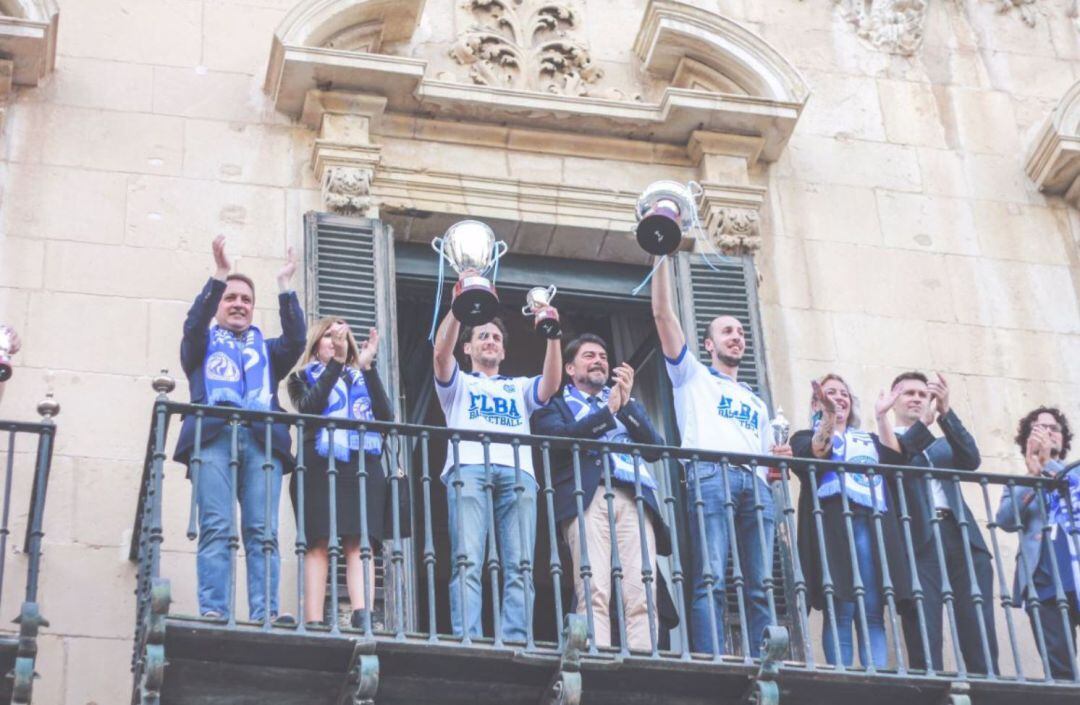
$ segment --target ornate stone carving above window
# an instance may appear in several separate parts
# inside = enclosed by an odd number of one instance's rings
[[[456,62],[467,69],[467,77],[476,84],[569,95],[589,95],[591,86],[603,76],[602,70],[593,65],[588,46],[577,34],[581,21],[581,15],[568,4],[546,0],[464,0],[463,11],[469,15],[467,28],[459,36],[449,53]]]
[[[839,5],[845,19],[854,26],[859,36],[880,50],[910,57],[917,52],[922,43],[928,7],[928,0],[834,0],[835,4]]]
[[[1028,175],[1041,191],[1053,195],[1060,195],[1073,205],[1080,209],[1080,82],[1076,82],[1070,89],[1046,121],[1028,158],[1026,169]]]

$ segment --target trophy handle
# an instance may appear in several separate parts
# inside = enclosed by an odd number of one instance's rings
[[[696,205],[700,205],[701,200],[704,195],[704,188],[696,181],[687,181],[687,187]]]
[[[547,290],[548,300],[549,304],[554,297],[557,292],[557,287],[554,285],[550,285]]]
[[[527,303],[521,310],[523,315],[528,317],[533,315],[533,312],[530,306]]]
[[[444,238],[440,237],[436,237],[431,242],[431,247],[440,257],[440,259],[444,260],[453,267],[453,263],[445,252],[444,249]]]
[[[505,255],[508,250],[508,246],[506,242],[500,240],[495,243],[494,248],[493,259],[493,263]]]

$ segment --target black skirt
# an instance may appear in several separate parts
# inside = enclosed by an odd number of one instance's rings
[[[309,443],[305,447],[304,498],[304,528],[308,544],[321,539],[327,539],[330,534],[330,497],[327,459],[315,453],[313,444]],[[339,537],[360,537],[360,526],[358,460],[354,452],[347,463],[336,462],[336,528]],[[373,547],[378,547],[386,535],[388,482],[383,456],[367,454],[366,461],[367,478],[365,492],[366,515],[369,540]],[[298,478],[300,474],[293,471],[290,483],[290,495],[299,526]]]

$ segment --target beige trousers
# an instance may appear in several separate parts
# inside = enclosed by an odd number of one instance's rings
[[[622,591],[629,649],[651,651],[650,632],[646,594],[642,576],[642,553],[637,511],[632,488],[613,486],[613,501],[615,541],[612,541],[605,487],[601,483],[584,514],[586,548],[592,575],[590,580],[595,642],[598,647],[611,646],[610,606],[612,593],[611,546],[616,544],[622,571]],[[574,518],[565,526],[564,533],[573,558],[577,614],[586,615],[586,600],[584,584],[580,577],[581,555],[578,519]],[[645,513],[645,537],[652,566],[654,600],[656,581],[655,534],[648,513]]]

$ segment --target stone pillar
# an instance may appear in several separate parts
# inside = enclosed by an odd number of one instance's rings
[[[337,92],[326,92],[314,90],[307,94],[302,120],[318,131],[313,150],[312,164],[315,175],[322,187],[323,202],[328,211],[344,215],[378,218],[378,204],[370,188],[380,159],[380,147],[371,142],[372,124],[385,112],[386,98]]]
[[[760,213],[766,191],[749,183],[748,167],[760,157],[763,142],[760,138],[726,135],[699,131],[692,134],[687,151],[698,165],[699,181],[702,191],[700,210],[703,228],[714,246],[725,255],[753,255],[761,248]]]

